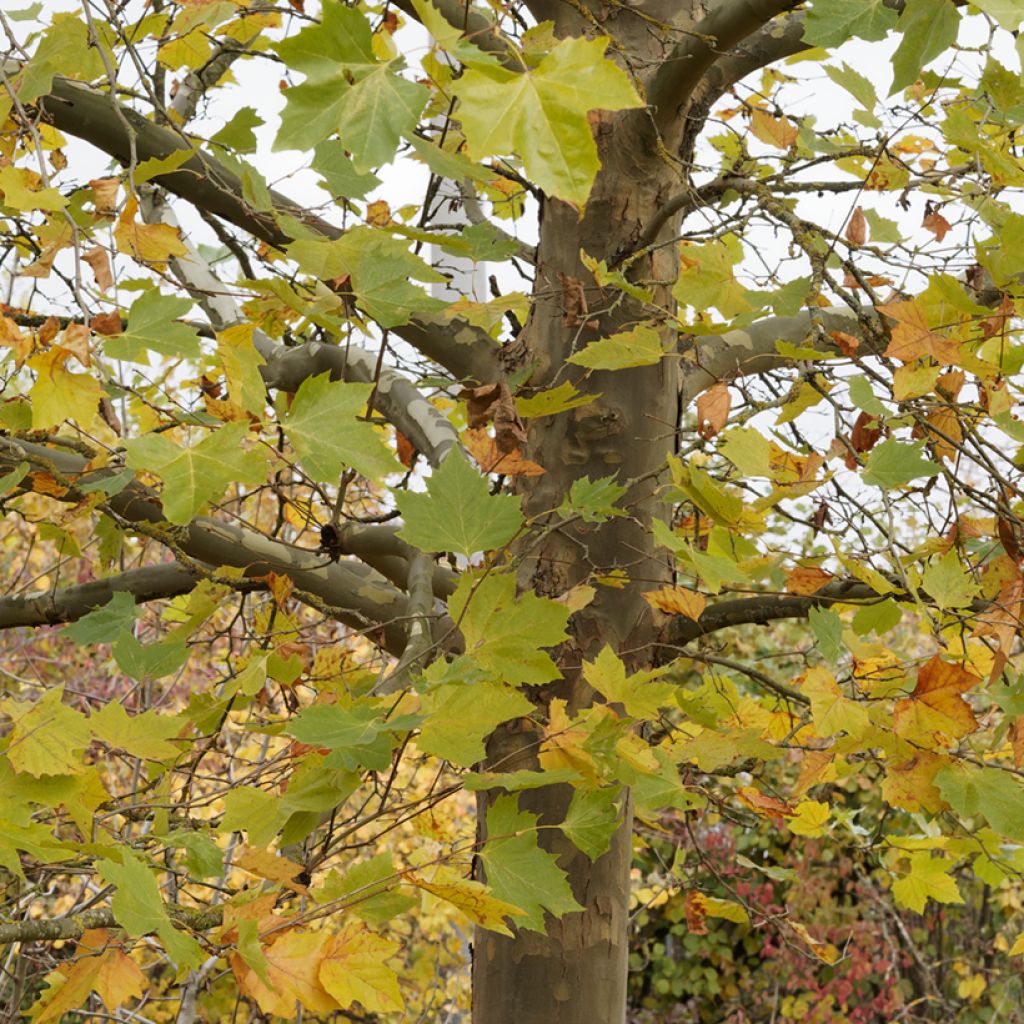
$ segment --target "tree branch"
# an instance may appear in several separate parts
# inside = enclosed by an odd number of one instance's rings
[[[270,191],[273,213],[255,210],[244,200],[241,182],[235,174],[212,157],[197,148],[180,169],[153,179],[167,190],[274,247],[283,248],[295,240],[276,215],[297,221],[304,227],[328,239],[340,238],[343,231],[275,190]],[[127,167],[130,162],[133,137],[136,159],[164,158],[186,147],[182,137],[171,130],[157,126],[129,107],[119,106],[122,117],[113,116],[110,97],[85,85],[56,77],[50,93],[37,102],[38,107],[58,130],[88,142]],[[430,349],[422,352],[460,378],[473,378],[485,383],[499,379],[498,347],[485,332],[464,321],[430,318],[393,328],[394,332],[415,347],[422,341],[429,341]],[[20,67],[16,62],[8,62],[13,71]]]
[[[718,6],[691,30],[681,42],[677,44],[655,74],[647,90],[648,103],[654,109],[654,120],[662,135],[668,137],[674,134],[684,110],[708,69],[730,49],[772,20],[777,15],[793,7],[800,0],[720,0]]]
[[[521,71],[523,66],[512,43],[493,20],[466,0],[428,0],[448,24],[462,32],[464,37],[485,52],[496,54],[504,65],[513,70]],[[410,0],[394,0],[395,6],[412,19],[422,24],[418,13]]]
[[[176,552],[209,566],[229,566],[242,569],[248,578],[259,578],[271,572],[290,577],[298,590],[323,602],[337,619],[357,629],[381,633],[373,638],[386,650],[400,656],[406,642],[407,597],[373,569],[357,562],[330,562],[317,553],[274,540],[248,528],[200,515],[186,526],[174,526],[164,519],[157,494],[134,480],[99,506],[105,511]],[[87,461],[79,455],[12,438],[0,436],[0,470],[7,470],[25,461],[55,474],[69,489],[61,499],[72,503],[85,497],[75,484],[98,483],[118,471],[117,467],[87,472]]]
[[[13,922],[0,922],[0,947],[18,942],[35,942],[79,939],[87,930],[121,928],[110,909],[93,909],[74,916],[47,920],[28,920]],[[223,920],[223,905],[214,905],[209,907],[197,909],[178,906],[167,906],[168,915],[174,924],[193,931],[204,931],[219,927]]]
[[[772,317],[755,323],[746,328],[729,331],[723,334],[696,338],[691,349],[684,351],[681,390],[683,407],[688,406],[701,392],[715,383],[752,375],[793,364],[793,357],[780,355],[775,348],[778,340],[819,350],[823,355],[838,352],[837,346],[827,334],[813,329],[819,322],[827,331],[838,330],[865,341],[865,333],[862,320],[846,306],[802,312],[792,317]],[[868,307],[863,315],[878,320],[877,315]],[[879,330],[885,329],[879,321]]]
[[[201,578],[199,574],[174,562],[136,568],[102,579],[75,586],[38,593],[0,598],[0,629],[62,623],[75,621],[92,610],[105,604],[118,592],[128,592],[140,603],[171,597],[190,592]]]

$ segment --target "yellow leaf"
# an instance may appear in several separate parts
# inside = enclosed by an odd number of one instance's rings
[[[119,251],[131,256],[140,262],[153,264],[160,268],[172,257],[185,255],[188,251],[179,236],[177,228],[167,224],[147,224],[136,222],[135,218],[138,207],[137,201],[133,195],[127,201],[114,230],[114,237]]]
[[[682,587],[666,586],[659,590],[644,593],[643,597],[651,606],[668,614],[680,614],[695,621],[699,618],[706,606],[706,600],[704,596],[697,592]]]
[[[66,349],[55,347],[31,357],[27,365],[36,372],[37,378],[29,393],[32,404],[32,424],[34,429],[43,429],[58,426],[66,420],[74,420],[84,427],[89,427],[97,418],[100,401],[105,393],[99,382],[90,375],[69,372],[64,364],[73,354]]]
[[[245,847],[235,859],[235,864],[244,870],[265,879],[283,884],[289,888],[302,890],[301,886],[294,885],[293,881],[303,870],[302,866],[284,857],[279,856],[265,849]]]
[[[789,925],[798,936],[810,949],[817,958],[827,964],[834,964],[840,959],[841,955],[837,948],[831,943],[823,942],[812,937],[805,925],[793,920],[789,920]]]
[[[785,117],[776,117],[759,108],[755,108],[752,113],[751,122],[751,131],[760,141],[784,150],[789,148],[796,140],[799,133],[797,127]]]
[[[809,837],[817,837],[825,834],[830,814],[829,804],[811,800],[798,804],[793,815],[786,820],[790,831],[796,834]]]
[[[893,893],[898,905],[906,907],[918,913],[922,913],[928,898],[947,904],[962,904],[963,900],[959,892],[956,881],[947,871],[952,865],[943,857],[933,857],[929,850],[919,850],[910,855],[910,872],[893,884]]]
[[[1020,934],[1008,951],[1008,955],[1013,956],[1017,956],[1024,955],[1024,933]]]
[[[453,905],[479,926],[506,935],[513,934],[504,921],[506,917],[522,916],[526,913],[520,908],[494,897],[483,884],[474,880],[461,878],[451,870],[437,873],[431,880],[413,875],[407,878],[412,884]]]
[[[319,974],[321,983],[343,1010],[357,1001],[369,1014],[400,1012],[405,1009],[396,974],[385,962],[399,951],[398,943],[370,931],[364,924],[349,921],[340,932],[331,936],[324,948]]]
[[[328,937],[325,932],[306,932],[292,931],[280,936],[263,950],[266,960],[266,972],[273,988],[265,984],[237,953],[232,955],[232,966],[241,992],[254,999],[264,1013],[290,1018],[294,1016],[297,1002],[313,1013],[325,1014],[341,1007],[321,983],[319,973]]]

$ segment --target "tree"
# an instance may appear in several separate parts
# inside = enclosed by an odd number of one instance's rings
[[[634,826],[740,812],[750,827],[857,848],[910,911],[959,902],[958,875],[998,886],[1019,867],[1024,833],[1022,696],[1013,660],[1022,601],[1019,385],[1024,166],[1016,148],[1024,85],[1005,64],[1024,11],[1008,0],[722,0],[591,4],[543,0],[468,6],[457,0],[273,5],[256,0],[104,5],[87,1],[31,32],[39,8],[6,13],[1,182],[8,280],[0,468],[8,594],[0,600],[0,623],[9,630],[0,860],[6,891],[0,942],[77,944],[41,981],[27,958],[3,998],[43,1023],[100,997],[108,1009],[165,994],[181,1021],[222,1014],[225,990],[272,1016],[393,1015],[421,981],[403,921],[433,900],[473,923],[473,1018],[479,1024],[624,1020]],[[843,956],[800,923],[737,894],[690,892],[687,920],[764,924],[826,964]],[[448,257],[505,265],[491,298],[436,299]],[[422,204],[394,209],[377,195],[379,170],[399,159],[430,176]],[[305,199],[275,190],[260,171],[266,142],[303,160]],[[254,67],[282,79],[281,117],[250,105],[244,75]],[[893,79],[887,100],[839,47],[852,40]],[[478,834],[429,824],[475,792]],[[83,142],[114,166],[85,184]],[[390,845],[408,821],[419,822],[418,850]],[[470,225],[453,225],[446,181],[456,187]]]

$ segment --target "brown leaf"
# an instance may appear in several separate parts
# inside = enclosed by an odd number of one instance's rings
[[[953,339],[946,338],[932,331],[927,322],[925,310],[917,300],[892,303],[877,307],[878,312],[895,320],[896,324],[891,333],[891,340],[884,354],[888,357],[906,363],[929,355],[942,365],[954,365],[959,358],[959,343]]]
[[[1015,526],[1011,521],[1000,515],[997,519],[997,536],[1008,557],[1019,565],[1023,557]]]
[[[514,399],[506,383],[502,381],[496,384],[464,389],[459,397],[467,400],[467,419],[470,429],[482,428],[493,419],[495,426],[495,438],[499,451],[510,454],[526,444],[527,438],[525,428],[516,410]]]
[[[116,213],[117,197],[120,186],[120,179],[115,177],[93,179],[89,183],[93,195],[96,217],[112,217]]]
[[[38,331],[37,338],[39,346],[44,348],[50,345],[58,333],[60,328],[60,322],[58,318],[54,316],[49,316],[40,327]]]
[[[381,227],[387,226],[392,220],[391,211],[388,203],[383,200],[377,200],[372,202],[367,206],[366,213],[366,222],[372,226]]]
[[[489,436],[483,428],[465,431],[462,435],[463,444],[484,472],[491,473],[499,473],[510,476],[538,476],[547,472],[542,466],[522,456],[518,449],[506,453],[500,450],[495,439]]]
[[[707,440],[720,433],[727,423],[731,404],[731,397],[727,384],[719,382],[713,385],[699,396],[697,400],[697,430],[701,437]]]
[[[91,334],[90,329],[83,324],[73,322],[68,324],[58,345],[73,355],[86,368],[91,367],[90,338]]]
[[[805,596],[816,593],[824,586],[833,579],[833,574],[817,567],[809,566],[799,566],[794,569],[786,571],[786,591],[792,594]]]
[[[685,902],[685,912],[687,928],[690,933],[696,935],[707,935],[706,921],[707,911],[707,899],[704,894],[696,890],[691,890],[686,893]]]
[[[108,313],[98,314],[90,320],[90,327],[96,333],[105,336],[115,336],[123,332],[123,323],[120,315],[116,310]]]
[[[980,681],[979,677],[960,665],[943,661],[939,655],[935,655],[919,669],[916,687],[909,697],[896,702],[893,714],[894,729],[899,736],[926,749],[942,745],[946,738],[959,739],[974,731],[978,725],[972,707],[961,695]]]
[[[104,421],[117,436],[123,436],[123,428],[119,418],[114,408],[113,403],[109,397],[105,396],[100,400],[99,407],[99,411],[101,416]]]
[[[846,240],[852,244],[859,246],[865,244],[867,237],[867,222],[863,211],[861,207],[857,206],[850,217],[846,227],[845,236]]]
[[[96,246],[82,252],[82,258],[91,268],[98,287],[104,291],[108,290],[114,282],[110,259],[107,250],[100,246]]]
[[[559,271],[558,278],[563,290],[562,302],[563,316],[563,324],[568,327],[575,327],[587,321],[589,316],[589,311],[583,284],[577,277],[567,275]]]
[[[500,384],[496,383],[472,388],[466,388],[461,391],[458,397],[467,401],[467,423],[470,429],[474,429],[485,426],[493,419],[495,406],[500,398],[501,392]]]
[[[859,338],[841,331],[835,330],[830,332],[830,336],[836,343],[837,347],[842,354],[851,358],[855,356],[861,343]]]
[[[922,226],[930,231],[936,236],[936,240],[941,242],[951,228],[951,224],[938,212],[938,206],[930,201],[927,201],[925,209],[925,214],[922,222]]]
[[[881,423],[877,418],[866,412],[862,411],[855,422],[850,439],[850,444],[854,451],[860,453],[870,451],[881,437],[882,431]],[[847,452],[846,459],[846,467],[854,471],[857,467],[857,462],[852,453]]]
[[[799,129],[786,117],[776,117],[766,111],[756,107],[751,114],[751,131],[760,141],[784,150],[788,149],[798,139]]]
[[[396,429],[396,447],[399,460],[405,467],[409,469],[413,468],[418,452],[412,444],[401,431]]]
[[[764,817],[780,819],[793,813],[792,807],[786,802],[767,795],[752,787],[742,787],[736,792],[739,799],[749,808]]]

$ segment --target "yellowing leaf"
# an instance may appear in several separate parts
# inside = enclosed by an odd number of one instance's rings
[[[842,732],[854,737],[862,736],[870,726],[869,713],[865,706],[845,696],[831,673],[819,666],[811,669],[801,677],[801,690],[810,700],[815,730],[823,739]]]
[[[959,345],[956,341],[937,334],[930,329],[924,307],[918,300],[913,300],[879,306],[878,311],[896,321],[890,343],[885,352],[885,356],[907,363],[928,356],[943,365],[954,365],[959,357]]]
[[[491,931],[507,935],[512,934],[504,918],[522,916],[525,912],[518,907],[498,899],[490,893],[486,886],[474,880],[462,878],[449,870],[434,875],[430,880],[414,875],[407,878],[416,886],[453,905],[476,924]]]
[[[922,850],[911,853],[909,873],[893,883],[893,893],[897,903],[918,913],[922,913],[928,898],[944,904],[962,904],[963,900],[959,892],[955,879],[947,871],[952,865],[943,857],[934,857],[930,851]]]
[[[648,720],[657,718],[659,709],[675,702],[676,684],[654,682],[659,672],[638,672],[628,676],[622,660],[606,644],[595,661],[583,663],[583,674],[588,683],[611,703],[621,703],[629,716]]]
[[[70,775],[85,772],[88,767],[83,760],[83,753],[91,739],[88,721],[82,714],[63,703],[63,686],[48,689],[34,704],[19,704],[17,709],[0,705],[0,709],[15,718],[6,752],[8,758],[15,771],[37,776],[54,775]]]
[[[813,837],[824,835],[828,830],[827,825],[830,815],[830,808],[828,804],[812,800],[807,800],[798,804],[793,815],[787,819],[786,824],[793,833],[804,836]]]
[[[702,594],[685,588],[673,586],[667,586],[655,591],[644,592],[644,599],[653,607],[672,615],[680,614],[695,621],[699,619],[706,606],[706,599]]]
[[[461,103],[455,115],[462,121],[470,158],[477,160],[490,156],[516,154],[523,160],[527,175],[548,194],[582,206],[586,201],[600,165],[587,113],[595,109],[618,110],[642,106],[642,101],[625,73],[604,55],[608,39],[564,38],[536,67],[516,73],[501,66],[470,68],[452,86]]]
[[[72,352],[56,346],[32,357],[27,364],[38,376],[29,393],[32,404],[32,425],[35,430],[58,426],[67,420],[73,420],[86,429],[96,422],[100,401],[106,393],[99,382],[92,375],[69,372],[65,365]]]
[[[799,134],[798,128],[785,117],[776,117],[761,108],[755,108],[752,113],[751,120],[751,131],[760,141],[784,150],[789,148],[796,140]]]
[[[590,343],[584,348],[568,357],[567,362],[594,370],[613,370],[657,364],[665,354],[661,339],[657,331],[650,326],[642,325],[628,331],[624,331]]]
[[[266,972],[270,985],[261,980],[255,971],[237,954],[232,956],[232,966],[241,992],[254,999],[265,1013],[289,1018],[294,1016],[297,1003],[315,1014],[324,1014],[339,1009],[339,1004],[320,981],[319,972],[329,940],[325,932],[307,932],[291,931],[279,936],[263,951],[266,963]]]
[[[401,1012],[404,1006],[395,971],[386,964],[386,960],[396,954],[400,948],[398,943],[370,931],[365,924],[350,921],[337,933],[331,936],[323,947],[323,957],[319,967],[319,981],[343,1010],[358,1002],[369,1014]]]
[[[180,238],[177,228],[167,224],[145,224],[135,220],[138,209],[137,200],[132,195],[127,201],[114,229],[114,238],[119,251],[131,256],[140,262],[153,264],[160,268],[172,257],[186,255],[187,249]]]
[[[841,955],[838,949],[832,944],[815,939],[804,925],[789,918],[788,923],[792,929],[818,959],[827,964],[834,964],[840,959]]]
[[[917,684],[909,697],[897,702],[894,709],[894,728],[898,735],[930,750],[942,744],[945,737],[958,739],[972,732],[977,726],[976,716],[962,694],[980,681],[979,677],[958,665],[943,661],[939,655],[935,655],[918,672]]]

